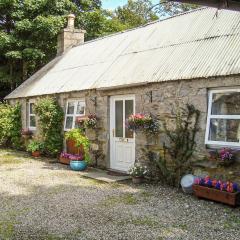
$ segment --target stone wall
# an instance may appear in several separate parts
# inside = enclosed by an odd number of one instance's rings
[[[175,81],[171,81],[160,83],[152,83],[137,87],[131,87],[112,90],[97,91],[93,90],[89,91],[58,94],[55,95],[63,109],[66,110],[66,101],[71,98],[85,99],[86,103],[86,110],[87,114],[91,113],[95,113],[99,119],[98,127],[96,131],[90,130],[86,132],[93,144],[92,147],[97,156],[93,156],[94,161],[96,157],[99,166],[105,168],[109,168],[109,141],[110,135],[109,122],[110,96],[119,95],[126,95],[130,94],[135,95],[136,107],[136,113],[138,112],[151,113],[159,118],[159,120],[166,120],[170,125],[174,120],[174,115],[178,107],[184,107],[187,103],[192,104],[201,111],[199,131],[196,138],[197,144],[197,154],[195,155],[196,159],[201,158],[207,155],[206,148],[204,142],[208,103],[208,89],[221,88],[225,87],[234,88],[240,88],[240,76],[233,76],[231,77],[219,77],[208,79],[202,79]],[[146,157],[142,149],[150,148],[156,151],[161,150],[164,139],[160,136],[153,138],[146,137],[144,134],[138,133],[136,136],[136,159],[141,162],[146,161]],[[26,105],[27,99],[22,100],[23,108],[23,126],[26,126]]]

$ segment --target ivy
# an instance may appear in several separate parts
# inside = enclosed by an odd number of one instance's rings
[[[48,97],[40,99],[36,104],[35,109],[36,114],[38,118],[38,123],[40,128],[41,134],[42,139],[44,144],[44,151],[47,155],[54,156],[55,156],[61,152],[63,145],[63,131],[62,133],[64,114],[62,109],[59,105],[55,99]]]
[[[22,129],[21,120],[21,106],[19,103],[13,106],[9,104],[4,103],[0,103],[0,145],[5,145],[14,147],[18,149],[20,149],[22,145],[21,136],[21,127]]]

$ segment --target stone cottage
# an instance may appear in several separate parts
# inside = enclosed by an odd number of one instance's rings
[[[74,128],[76,118],[91,113],[96,113],[99,120],[97,131],[87,131],[88,136],[92,142],[92,148],[101,152],[98,162],[99,166],[125,172],[137,160],[141,161],[144,157],[142,150],[147,145],[157,148],[161,142],[161,138],[148,139],[142,134],[133,134],[126,129],[125,120],[131,113],[150,113],[161,119],[171,118],[176,105],[192,104],[201,111],[200,122],[200,130],[197,135],[197,151],[204,153],[207,148],[218,148],[223,146],[240,147],[240,12],[227,10],[219,10],[212,8],[202,8],[148,24],[138,28],[89,41],[84,43],[84,30],[74,29],[74,15],[69,15],[68,25],[58,37],[58,56],[5,98],[13,103],[20,100],[22,107],[22,126],[34,131],[38,129],[32,108],[37,98],[45,96],[53,96],[57,98],[65,113],[64,131]]]

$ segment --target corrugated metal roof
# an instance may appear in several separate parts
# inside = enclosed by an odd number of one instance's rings
[[[71,49],[62,56],[33,76],[10,94],[7,98],[14,98],[83,90],[92,89],[101,89],[146,83],[185,79],[202,78],[206,78],[216,76],[236,74],[240,74],[240,12],[225,10],[218,11],[212,8],[203,8],[149,24],[139,28],[88,42]]]

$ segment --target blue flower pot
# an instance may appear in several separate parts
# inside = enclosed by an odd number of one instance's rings
[[[71,160],[70,163],[70,168],[75,171],[84,171],[87,167],[87,163],[84,161],[79,161]]]

